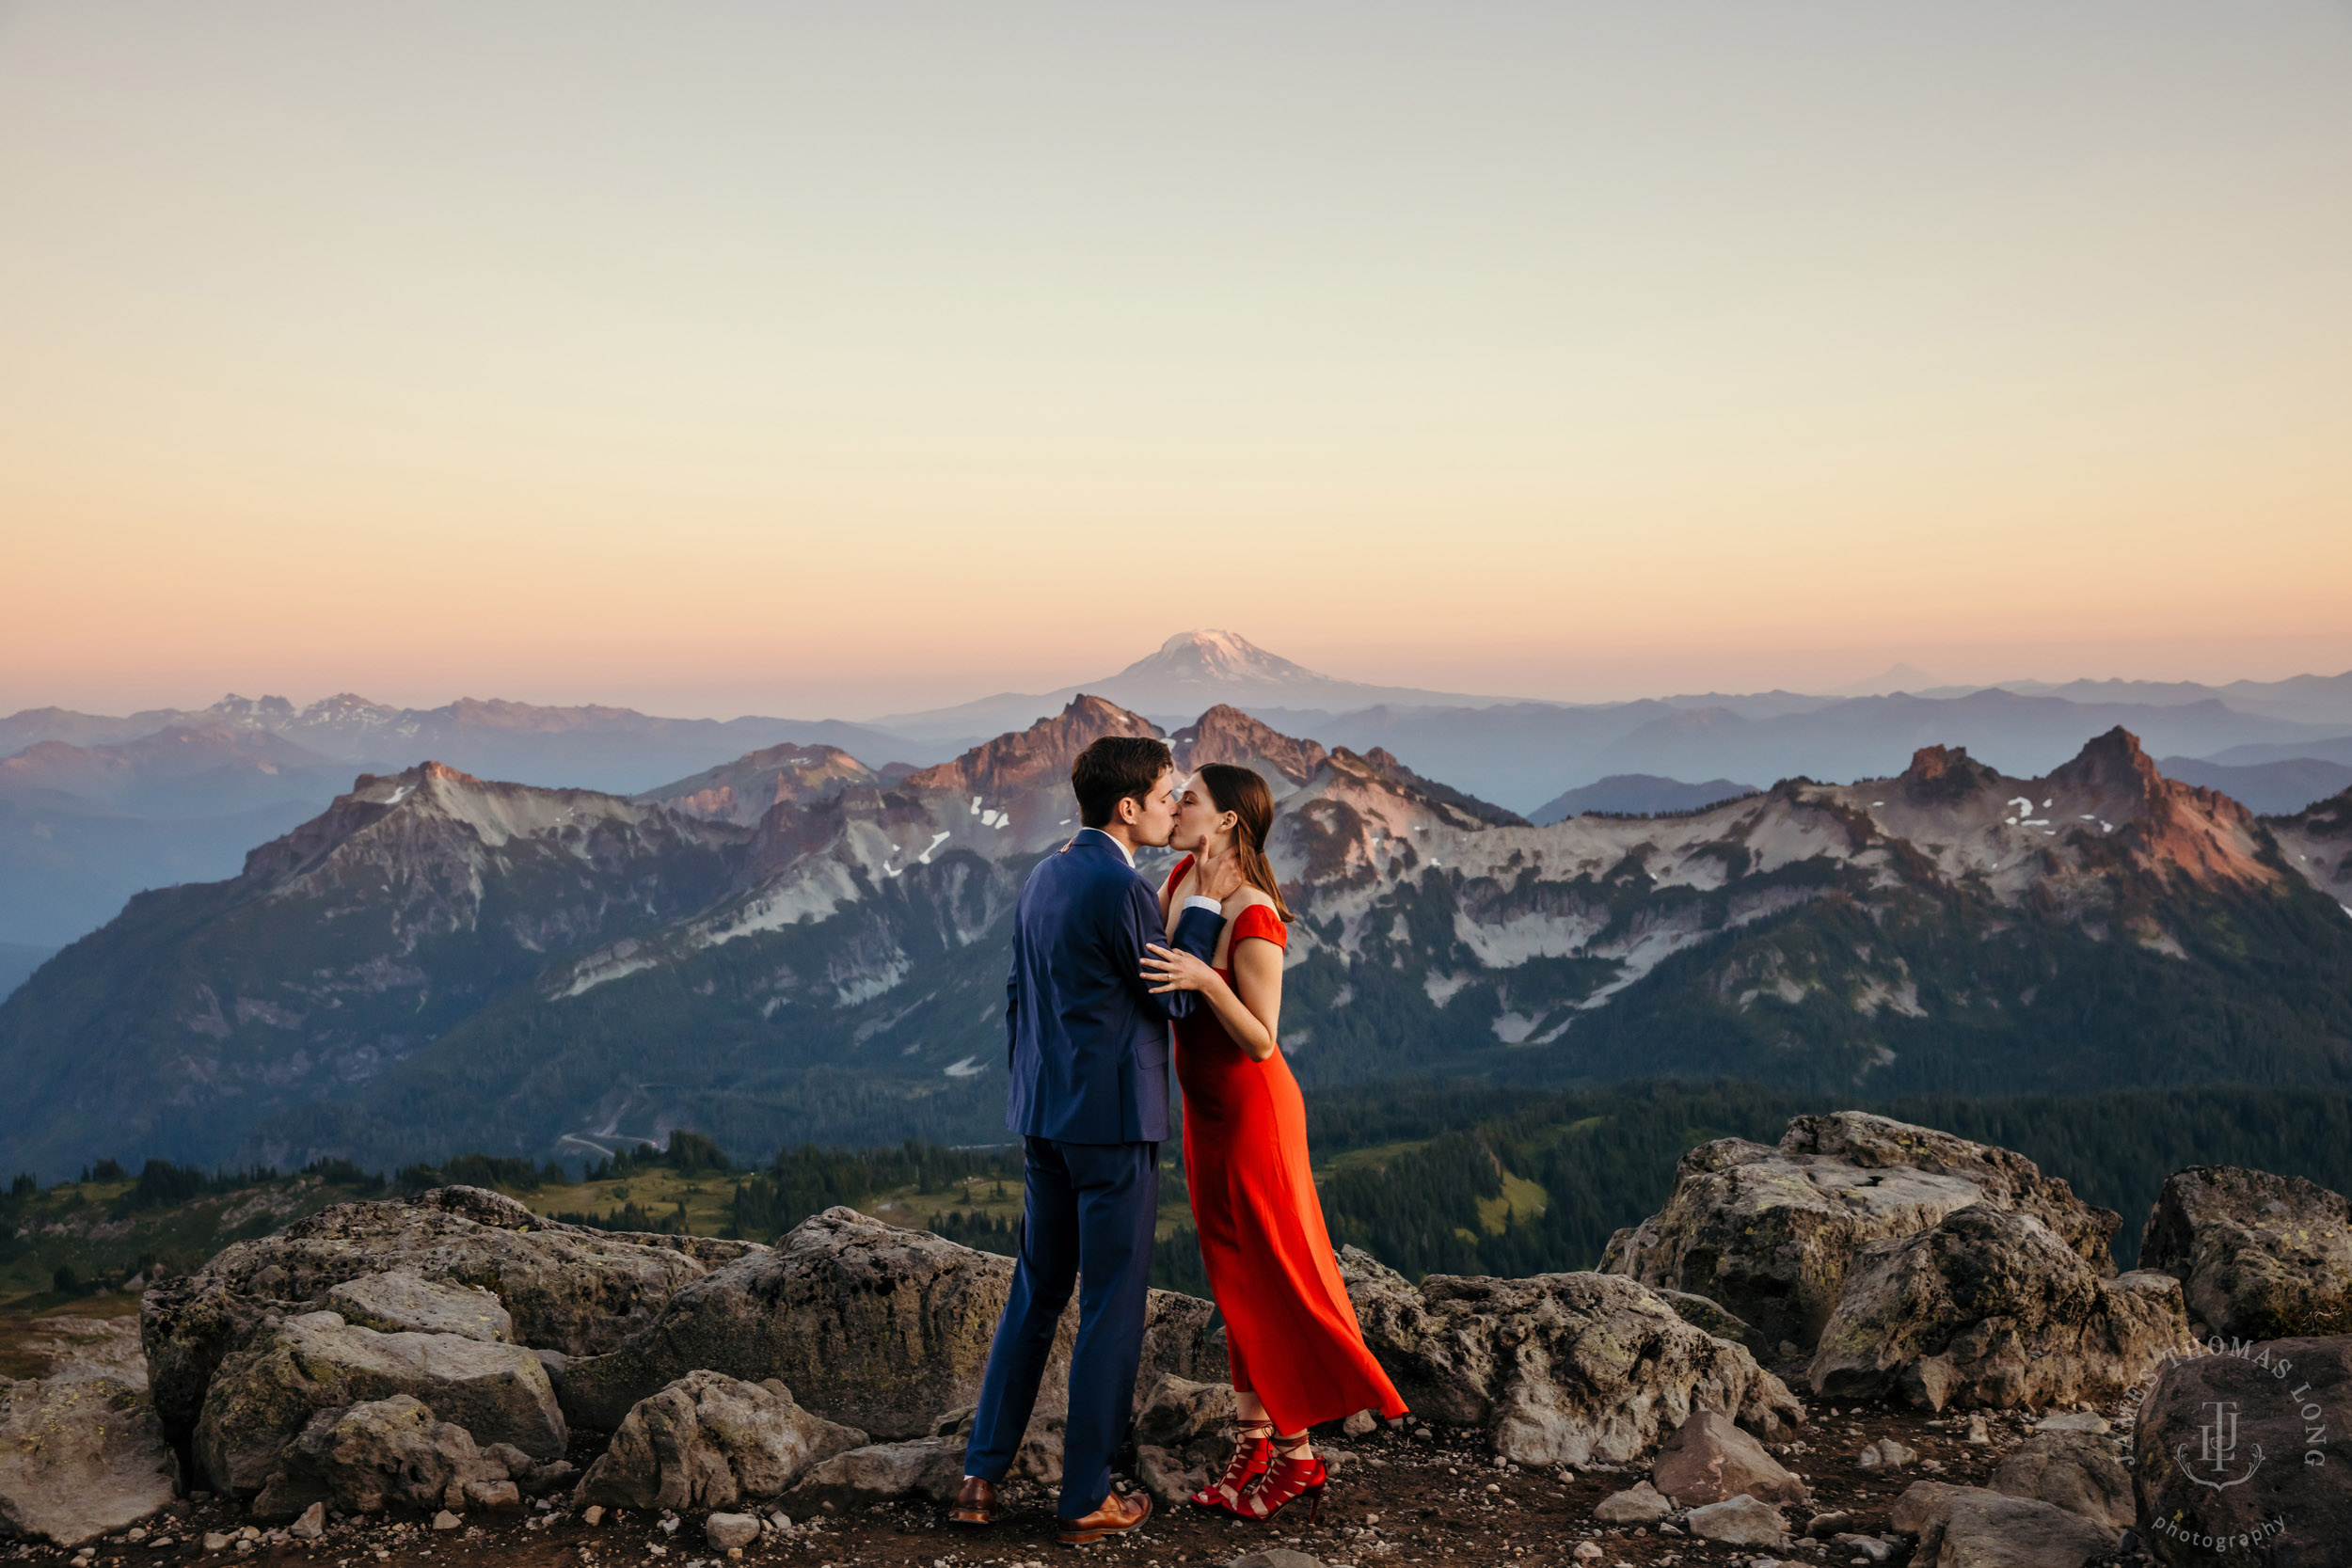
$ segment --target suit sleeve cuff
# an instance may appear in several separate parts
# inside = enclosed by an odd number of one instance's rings
[[[1184,907],[1185,911],[1200,909],[1222,916],[1222,907],[1220,901],[1203,896],[1197,895],[1186,898]]]

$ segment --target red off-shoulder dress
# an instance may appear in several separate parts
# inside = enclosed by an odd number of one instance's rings
[[[1184,1093],[1184,1157],[1202,1259],[1228,1331],[1233,1387],[1259,1396],[1279,1432],[1293,1433],[1368,1408],[1393,1418],[1407,1408],[1366,1346],[1340,1276],[1311,1171],[1302,1094],[1279,1048],[1263,1062],[1253,1062],[1206,1006],[1175,1023],[1178,1077]],[[1252,905],[1233,921],[1223,976],[1232,984],[1231,955],[1244,940],[1263,940],[1286,946],[1286,928],[1269,907]],[[1172,874],[1180,882],[1192,863],[1187,858]]]

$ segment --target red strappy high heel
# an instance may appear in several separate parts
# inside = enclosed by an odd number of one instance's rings
[[[1223,1474],[1208,1486],[1190,1495],[1189,1502],[1210,1512],[1233,1513],[1235,1500],[1264,1473],[1269,1463],[1273,1427],[1269,1420],[1243,1424],[1237,1429],[1235,1449]]]
[[[1309,1524],[1318,1523],[1322,1497],[1329,1476],[1320,1457],[1296,1458],[1295,1450],[1308,1447],[1307,1433],[1302,1433],[1295,1438],[1277,1438],[1279,1447],[1255,1485],[1241,1497],[1239,1505],[1231,1511],[1243,1519],[1267,1523],[1285,1506],[1304,1495],[1310,1501]]]

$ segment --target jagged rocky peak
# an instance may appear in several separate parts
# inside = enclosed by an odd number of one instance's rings
[[[2274,837],[2285,863],[2319,890],[2330,895],[2352,915],[2352,788],[2290,816],[2264,819],[2264,825]]]
[[[1214,763],[1249,768],[1263,774],[1278,798],[1309,782],[1329,754],[1319,742],[1286,736],[1231,705],[1220,704],[1204,711],[1197,721],[1170,737],[1179,766],[1188,770]]]
[[[2221,792],[2164,778],[2135,736],[2119,726],[2088,742],[2080,753],[2039,783],[2083,818],[2115,822],[2115,834],[2148,869],[2181,872],[2200,881],[2269,882],[2276,871],[2263,863],[2252,813]]]
[[[1025,730],[997,736],[950,761],[908,775],[900,787],[919,791],[955,791],[993,800],[1030,792],[1044,784],[1066,789],[1071,766],[1087,746],[1105,735],[1160,737],[1161,731],[1148,720],[1097,696],[1080,694],[1072,700],[1061,714],[1040,721]]]
[[[1527,827],[1524,817],[1415,772],[1384,748],[1376,746],[1360,755],[1343,747],[1330,753],[1329,763],[1335,769],[1372,781],[1433,810],[1452,825],[1466,827]]]
[[[600,828],[616,827],[632,832],[658,825],[663,837],[674,837],[684,820],[658,807],[590,790],[485,781],[430,759],[397,774],[364,774],[324,813],[283,836],[247,853],[245,878],[279,880],[310,873],[342,850],[364,845],[368,860],[428,861],[451,840],[464,844],[467,854],[499,848],[521,838],[580,846]],[[696,825],[696,837],[725,832],[718,824]]]
[[[853,784],[881,783],[881,776],[843,750],[820,744],[785,743],[756,751],[687,778],[637,795],[637,800],[664,805],[692,816],[755,827],[774,806],[833,798]]]
[[[1910,766],[1900,777],[1906,798],[1917,805],[1946,804],[1960,801],[2000,781],[1995,770],[1971,758],[1963,747],[1947,747],[1940,744],[1917,749]]]

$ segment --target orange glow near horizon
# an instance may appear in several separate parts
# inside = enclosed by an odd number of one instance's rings
[[[1415,13],[1216,9],[1157,18],[1031,5],[872,18],[795,8],[125,6],[97,1],[0,8],[0,707],[200,705],[229,689],[434,704],[465,694],[699,713],[864,717],[1106,675],[1185,626],[1224,626],[1308,666],[1360,681],[1571,699],[1846,684],[1903,659],[1948,681],[2112,675],[2215,681],[2352,669],[2352,12],[2330,5],[2094,4],[1926,14],[1854,3]]]

